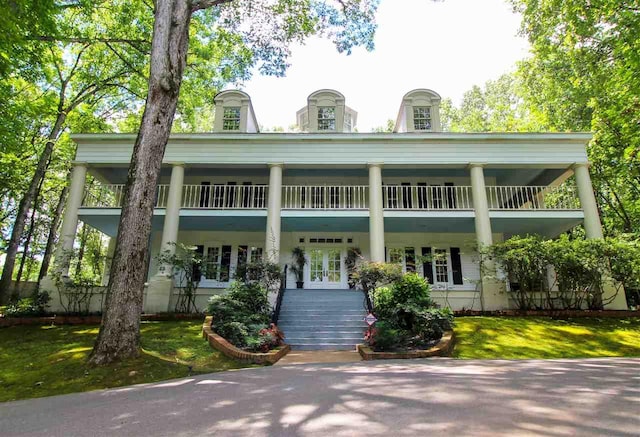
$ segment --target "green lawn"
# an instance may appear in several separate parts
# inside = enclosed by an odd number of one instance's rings
[[[169,322],[143,322],[141,327],[143,354],[137,359],[105,367],[89,367],[86,361],[98,332],[98,326],[20,326],[0,329],[0,401],[30,398],[157,381],[190,375],[188,365],[193,367],[192,373],[202,373],[247,367],[243,364],[227,358],[211,348],[201,336],[202,321],[173,321]]]
[[[640,357],[640,318],[618,319],[592,319],[584,318],[568,320],[554,320],[549,318],[527,317],[457,317],[455,323],[456,344],[453,354],[454,358],[471,359],[518,359],[551,358],[614,357]]]

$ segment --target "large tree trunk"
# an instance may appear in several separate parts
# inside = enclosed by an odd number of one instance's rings
[[[30,223],[28,232],[23,245],[23,253],[16,278],[16,285],[21,281],[23,270],[27,259],[29,254],[29,249],[30,245],[35,229],[36,222],[35,219],[39,205],[40,194],[44,180],[44,176],[40,181],[37,189],[35,195],[33,206],[31,213]],[[45,170],[46,173],[46,167]]]
[[[146,266],[149,254],[148,247],[157,184],[164,153],[169,136],[177,104],[182,77],[186,62],[192,2],[184,0],[157,0],[152,45],[148,96],[139,132],[133,150],[116,244],[115,255],[112,263],[106,300],[106,306],[97,340],[90,358],[91,363],[100,365],[139,355],[139,326],[142,309],[144,283],[146,279]]]
[[[81,275],[82,264],[84,256],[87,238],[87,233],[88,229],[87,225],[83,222],[80,239],[80,244],[76,266],[75,271],[75,275],[76,279],[80,279]]]
[[[69,180],[64,187],[60,195],[59,199],[49,230],[46,247],[38,277],[38,284],[47,274],[55,243],[57,231],[65,204],[69,188]]]
[[[66,118],[66,113],[59,112],[55,123],[48,137],[48,140],[38,161],[35,172],[25,195],[20,201],[18,211],[7,249],[6,254],[5,262],[0,280],[0,303],[6,302],[6,300],[11,281],[21,237],[23,233],[29,210],[34,200],[37,188],[45,175],[47,165],[52,154],[55,142],[61,131]]]

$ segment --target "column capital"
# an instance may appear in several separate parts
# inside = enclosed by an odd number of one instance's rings
[[[581,168],[585,168],[590,169],[588,168],[592,165],[591,164],[590,162],[578,162],[580,163],[575,163],[571,165],[571,169]]]
[[[282,168],[284,167],[284,163],[269,163],[267,164],[268,168],[277,167]]]
[[[184,162],[168,162],[165,164],[167,164],[173,167],[177,166],[182,167],[186,166]]]
[[[368,162],[367,165],[368,168],[377,167],[381,167],[385,164],[382,162]]]
[[[486,167],[487,163],[479,162],[472,162],[467,165],[468,170],[469,169],[474,168],[482,168]]]
[[[82,161],[72,161],[71,163],[73,167],[88,167],[88,162]]]

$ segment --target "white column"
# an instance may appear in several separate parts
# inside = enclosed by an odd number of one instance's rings
[[[173,163],[167,201],[160,249],[161,253],[168,252],[172,254],[175,253],[175,244],[178,238],[180,211],[182,203],[182,196],[184,177],[184,163]],[[171,275],[170,267],[164,264],[159,266],[158,275]]]
[[[280,257],[281,216],[282,177],[283,168],[283,164],[269,164],[270,171],[268,191],[268,206],[267,213],[266,236],[265,249],[267,260],[274,263],[279,263]]]
[[[586,237],[590,239],[599,239],[603,238],[602,228],[595,196],[590,177],[588,167],[588,163],[580,163],[573,166],[578,193],[584,215],[584,225]]]
[[[472,190],[472,195],[475,213],[475,224],[477,240],[479,246],[487,246],[493,243],[487,196],[483,168],[483,164],[470,164],[470,170]]]
[[[381,164],[373,163],[368,165],[369,171],[369,224],[370,246],[370,255],[371,261],[378,262],[385,262],[384,218],[383,207]]]
[[[86,181],[87,163],[74,163],[72,171],[69,193],[63,219],[59,242],[56,254],[56,272],[63,277],[68,276],[69,266],[73,251],[73,247],[78,223],[78,212],[82,202]]]
[[[493,240],[486,189],[483,169],[484,164],[472,163],[469,166],[471,179],[473,203],[474,207],[476,236],[479,249],[493,244]],[[497,280],[495,264],[485,259],[482,266],[481,278],[482,292],[482,309],[487,310],[499,310],[508,308],[508,298],[502,282]]]
[[[596,200],[589,172],[589,163],[576,163],[573,167],[578,193],[584,216],[584,226],[587,239],[604,239],[603,234],[602,227]],[[616,310],[628,310],[624,288],[620,283],[618,287],[613,283],[607,281],[603,286],[603,299],[607,300],[615,294],[615,298],[604,308]]]

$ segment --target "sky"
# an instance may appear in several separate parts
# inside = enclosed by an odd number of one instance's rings
[[[293,46],[286,77],[278,78],[256,75],[240,87],[250,95],[259,124],[264,128],[282,127],[286,129],[295,122],[295,112],[306,105],[307,96],[318,89],[329,88],[336,89],[346,96],[346,104],[358,112],[357,128],[361,132],[369,132],[375,127],[386,125],[388,119],[395,120],[402,96],[414,88],[429,88],[459,104],[464,93],[474,85],[480,85],[514,69],[515,63],[527,56],[528,44],[524,37],[517,36],[520,20],[506,0],[446,0],[439,2],[428,0],[382,0],[377,13],[378,28],[375,38],[375,50],[370,52],[358,47],[350,56],[338,53],[330,41],[317,38],[309,39],[306,44]]]

